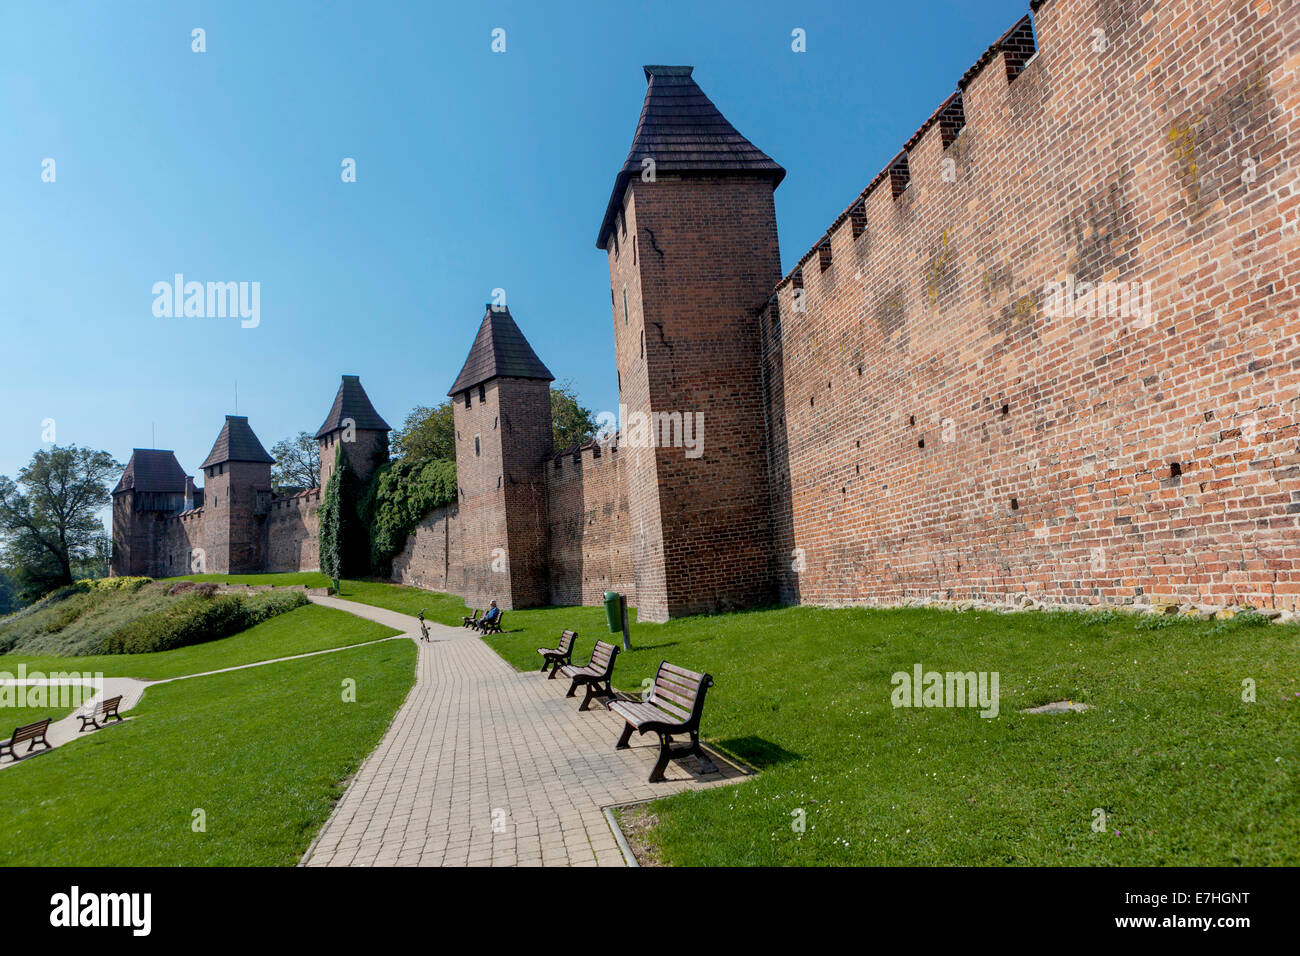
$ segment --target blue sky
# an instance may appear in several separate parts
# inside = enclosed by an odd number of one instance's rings
[[[194,473],[236,400],[264,444],[320,425],[343,373],[358,373],[379,411],[396,427],[412,406],[440,402],[464,359],[493,288],[505,288],[510,309],[543,360],[596,411],[615,407],[616,391],[606,259],[593,245],[613,180],[631,142],[644,92],[643,63],[692,64],[698,83],[739,130],[789,171],[776,199],[783,265],[787,270],[945,97],[977,56],[1027,10],[1026,0],[893,3],[540,3],[47,3],[0,7],[0,400],[0,474],[14,475],[42,443],[43,420],[54,419],[57,441],[106,449],[124,462],[136,445],[174,448],[185,470]],[[152,287],[177,273],[191,280],[260,282],[260,325],[247,329],[231,318],[156,318]],[[341,182],[342,159],[356,159],[356,183]],[[806,30],[807,53],[791,51],[793,29]],[[505,29],[506,53],[490,50],[494,28]],[[206,32],[206,53],[190,50],[195,27]],[[55,182],[41,182],[46,158],[55,160]]]

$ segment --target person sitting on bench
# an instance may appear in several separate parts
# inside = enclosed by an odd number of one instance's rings
[[[492,601],[489,608],[483,617],[479,619],[477,626],[479,630],[484,630],[489,627],[500,617],[502,612],[495,601]]]

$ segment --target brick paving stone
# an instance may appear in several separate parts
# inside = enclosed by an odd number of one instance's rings
[[[419,642],[417,681],[382,740],[361,767],[301,863],[311,866],[411,864],[423,866],[508,865],[625,865],[603,813],[603,807],[746,779],[744,773],[717,758],[721,773],[700,775],[695,761],[671,762],[662,784],[646,781],[657,754],[657,739],[634,737],[630,750],[614,750],[623,721],[601,707],[580,713],[577,698],[564,698],[568,682],[547,680],[539,671],[517,672],[470,630],[429,623],[431,642]],[[414,617],[337,598],[313,597],[312,601],[397,628],[415,639],[419,625]]]

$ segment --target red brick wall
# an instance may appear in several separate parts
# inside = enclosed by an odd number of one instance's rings
[[[823,273],[816,252],[801,263],[808,309],[796,313],[789,280],[763,321],[777,562],[783,598],[818,604],[889,602],[916,595],[1005,599],[1020,592],[1064,602],[1253,601],[1290,607],[1300,596],[1300,435],[1300,337],[1295,280],[1300,273],[1300,84],[1300,6],[1252,2],[1095,3],[1090,0],[1051,0],[1035,16],[1039,53],[1010,84],[1001,52],[976,73],[964,92],[965,130],[945,149],[937,123],[908,148],[910,186],[894,199],[887,178],[866,196],[866,231],[856,240],[848,217],[830,233],[831,263]],[[1139,281],[1149,290],[1150,322],[1122,315],[1112,306],[1073,316],[1050,315],[1045,286],[1071,276],[1091,283]]]
[[[633,181],[624,206],[628,233],[607,244],[613,292],[616,353],[627,420],[622,423],[636,568],[639,619],[651,620],[760,604],[772,600],[771,549],[758,320],[755,313],[779,277],[779,256],[771,180],[740,177],[682,179],[661,175],[656,182]],[[641,448],[630,422],[634,413],[704,415],[703,454],[692,459],[682,447]],[[622,311],[625,286],[628,304],[626,322]]]
[[[402,552],[392,560],[392,580],[402,584],[465,596],[469,594],[466,584],[466,562],[461,537],[462,532],[457,505],[435,509],[424,518],[407,540]]]
[[[313,489],[293,497],[272,500],[266,521],[267,544],[266,549],[266,572],[314,571],[319,569],[319,550],[317,513],[321,500],[321,489]]]
[[[502,608],[538,606],[549,602],[549,580],[546,567],[546,503],[542,464],[552,447],[549,384],[543,381],[501,378],[486,383],[482,400],[477,387],[471,389],[471,407],[465,407],[464,393],[453,396],[460,500],[461,559],[464,571],[463,597],[472,605],[484,605],[495,599]]]
[[[624,592],[630,604],[636,604],[630,517],[624,478],[624,453],[615,445],[585,447],[579,454],[562,456],[546,464],[548,516],[550,603],[556,605],[594,605],[602,603],[605,590]]]

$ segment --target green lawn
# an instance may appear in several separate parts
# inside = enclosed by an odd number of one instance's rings
[[[1129,865],[1300,864],[1300,791],[1296,774],[1300,753],[1300,628],[1238,622],[1157,622],[1113,614],[1015,614],[906,610],[785,608],[633,626],[633,650],[618,658],[615,685],[635,693],[663,659],[715,676],[703,719],[706,739],[763,771],[751,783],[657,800],[654,839],[667,862],[680,865],[997,864]],[[999,672],[1000,714],[987,720],[970,709],[894,709],[890,676],[918,663],[927,670]],[[536,646],[551,644],[565,626],[578,630],[580,661],[598,638],[620,643],[606,628],[601,608],[550,608],[507,613],[507,635],[483,639],[521,671],[537,668]],[[1060,698],[1089,703],[1089,713],[1031,716],[1016,711]],[[1256,681],[1257,703],[1242,702],[1242,680]],[[1092,831],[1096,807],[1106,811],[1105,833]],[[807,824],[801,835],[791,828],[800,809]]]
[[[241,633],[221,640],[156,653],[50,657],[14,654],[0,655],[0,670],[14,673],[20,663],[43,673],[77,671],[101,672],[106,675],[154,679],[197,673],[379,639],[399,632],[345,613],[314,605],[308,605],[288,612]]]
[[[325,821],[347,778],[377,743],[413,683],[416,647],[404,640],[152,687],[127,720],[0,774],[0,865],[284,865],[296,862]],[[151,676],[175,670],[175,656],[228,649],[225,659],[195,658],[199,670],[259,659],[244,639],[261,641],[266,657],[390,635],[392,630],[336,611],[303,607],[238,636],[150,657]],[[344,680],[355,681],[356,702],[343,702]],[[193,832],[196,808],[205,812],[206,832]],[[328,624],[336,638],[327,642],[319,632]],[[108,662],[122,665],[133,658],[115,655]],[[299,626],[292,634],[279,631],[292,621]]]
[[[1300,628],[1250,622],[1165,621],[1109,614],[955,612],[932,610],[785,608],[633,625],[634,650],[619,657],[615,686],[635,692],[663,659],[715,676],[703,719],[705,739],[763,771],[752,782],[656,800],[654,840],[666,862],[681,865],[999,864],[1128,865],[1300,864],[1300,779]],[[996,671],[1000,677],[1000,714],[985,720],[974,709],[893,708],[891,675],[920,663],[928,671]],[[552,643],[565,626],[579,630],[579,661],[598,638],[619,642],[606,628],[600,607],[506,611],[507,634],[483,639],[520,670],[537,668],[536,646]],[[459,599],[360,581],[353,599],[409,612],[425,606],[427,617],[454,623],[464,611]],[[1088,713],[1032,716],[1016,711],[1060,698],[1089,703]],[[1241,700],[1246,678],[1256,682],[1256,703]],[[1105,832],[1093,832],[1096,808],[1106,813]],[[807,824],[803,834],[791,828],[800,810]]]
[[[446,624],[459,625],[462,617],[469,613],[461,598],[446,594],[370,580],[343,579],[337,597],[415,615],[423,608],[426,619]],[[167,580],[215,581],[220,583],[241,584],[304,585],[310,587],[330,587],[332,583],[325,575],[315,572],[252,575],[191,575]]]

